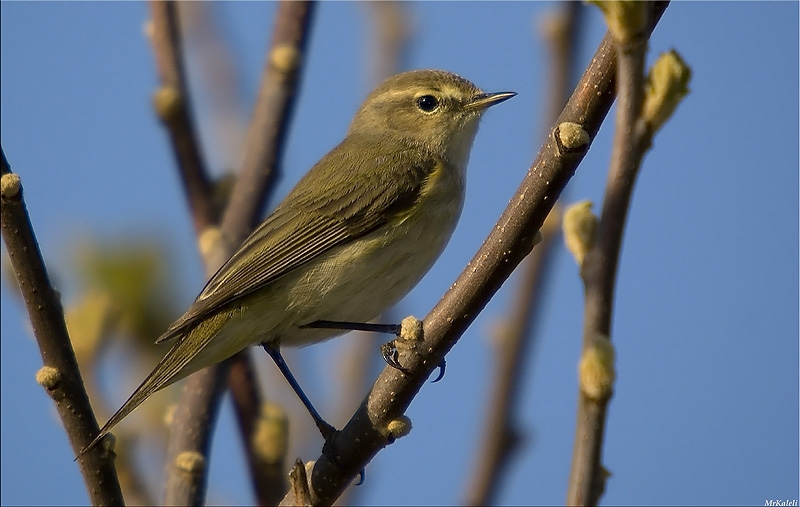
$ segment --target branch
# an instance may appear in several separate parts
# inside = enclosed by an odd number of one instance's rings
[[[212,191],[200,153],[190,109],[190,100],[182,57],[182,49],[177,2],[154,0],[150,2],[153,31],[153,45],[162,86],[154,96],[155,109],[168,131],[193,219],[195,230],[203,243],[204,235],[208,243],[208,231],[216,222],[212,201]],[[204,412],[194,411],[182,401],[176,409],[171,429],[166,462],[165,500],[166,504],[199,504],[204,502],[206,488],[207,460],[210,438],[195,440],[198,435],[209,435],[216,419],[217,407]],[[198,380],[205,378],[206,371],[193,375],[187,380],[181,400],[191,398],[197,403],[210,404],[222,394],[221,384],[213,380],[227,377],[227,366],[208,371],[210,381],[205,385]],[[204,255],[207,275],[213,273],[220,264]]]
[[[389,77],[399,72],[406,67],[412,32],[412,25],[407,5],[401,1],[372,0],[362,4],[370,10],[372,23],[370,51],[370,66],[372,81],[375,85],[379,84]]]
[[[225,361],[212,368],[207,368],[190,376],[187,380],[183,390],[171,424],[166,463],[164,505],[201,505],[205,503],[206,488],[209,459],[210,438],[218,413],[219,404],[230,368],[230,361]],[[201,406],[211,406],[209,411],[196,410]]]
[[[308,487],[308,483],[306,467],[301,460],[298,459],[289,474],[291,486],[290,490],[287,494],[287,498],[291,498],[289,505],[296,506],[307,506],[311,505],[311,495]]]
[[[542,232],[543,240],[523,263],[517,278],[517,294],[508,316],[497,333],[495,344],[495,361],[494,374],[490,376],[494,382],[490,392],[480,449],[475,458],[465,504],[470,505],[486,505],[493,504],[506,468],[521,439],[515,413],[529,350],[535,345],[536,336],[533,328],[538,316],[548,270],[554,254],[560,219],[559,209],[555,208],[545,221]],[[582,4],[575,2],[563,2],[559,10],[547,16],[540,25],[550,49],[551,70],[548,97],[545,103],[550,105],[546,115],[546,126],[551,123],[569,97],[573,74],[578,70],[575,66]]]
[[[585,305],[583,343],[584,356],[595,344],[596,339],[609,340],[615,282],[623,231],[633,186],[645,148],[639,127],[644,123],[639,120],[643,94],[644,60],[646,45],[637,43],[635,50],[618,51],[618,87],[620,92],[615,129],[614,146],[601,219],[598,225],[596,241],[587,255],[582,267],[582,275],[585,287]],[[567,496],[567,505],[596,505],[605,488],[606,472],[602,469],[601,458],[607,407],[611,394],[610,390],[597,399],[588,396],[582,386],[579,400],[573,457]]]
[[[99,428],[86,393],[66,326],[59,293],[53,289],[32,228],[23,197],[23,190],[19,176],[12,173],[4,153],[0,147],[2,158],[0,169],[0,196],[3,239],[27,309],[42,358],[43,366],[35,377],[54,401],[73,450],[76,455],[89,444]],[[114,454],[102,446],[98,446],[79,458],[79,464],[92,505],[123,505],[123,499],[113,460]]]
[[[237,181],[222,220],[221,230],[213,229],[207,231],[199,238],[209,277],[230,256],[256,223],[267,196],[267,190],[275,171],[279,164],[298,79],[303,62],[303,52],[315,3],[281,2],[276,15],[274,32],[260,94],[248,137],[248,146],[243,169]],[[187,474],[182,465],[184,456],[190,456],[192,463],[206,463],[213,424],[224,391],[220,386],[228,377],[231,359],[196,373],[188,378],[176,412],[168,450],[166,503],[189,504],[203,504],[205,492],[205,465],[201,470],[203,474]]]
[[[534,344],[535,335],[532,329],[537,317],[548,266],[555,250],[560,213],[556,207],[548,216],[542,228],[543,240],[524,262],[518,278],[519,291],[509,315],[500,326],[493,341],[495,356],[494,373],[489,377],[495,379],[487,401],[485,427],[480,442],[481,447],[475,457],[472,474],[464,505],[494,505],[505,471],[524,437],[520,432],[516,419],[516,410],[528,351]]]
[[[198,235],[207,228],[215,224],[216,216],[212,199],[212,187],[199,148],[190,106],[190,97],[183,64],[180,25],[178,18],[178,4],[172,1],[154,0],[150,2],[152,21],[152,42],[158,71],[161,81],[161,86],[154,95],[154,109],[168,131],[177,165],[180,173],[193,220],[195,230]]]
[[[613,148],[602,214],[595,243],[582,267],[582,275],[586,286],[587,308],[587,323],[591,322],[596,330],[609,334],[613,298],[604,299],[613,295],[620,248],[632,190],[645,149],[642,143],[649,140],[645,127],[644,120],[640,118],[644,95],[644,65],[648,39],[645,37],[623,44],[616,40],[618,69],[617,76],[618,101]],[[584,333],[584,345],[591,341]]]
[[[250,477],[258,506],[275,505],[280,501],[287,489],[286,476],[284,468],[288,438],[288,420],[283,410],[272,404],[264,404],[258,388],[258,384],[248,348],[235,355],[230,371],[229,385],[242,440],[250,471]]]
[[[614,349],[611,343],[611,325],[616,277],[624,230],[633,189],[643,157],[651,145],[654,134],[672,113],[685,93],[690,73],[675,52],[660,58],[654,67],[647,92],[645,92],[645,59],[649,34],[645,29],[655,7],[651,3],[615,4],[601,4],[618,49],[618,67],[617,84],[619,95],[614,142],[602,213],[596,232],[596,237],[580,267],[585,289],[585,304],[582,358],[580,364],[580,388],[573,459],[567,496],[567,505],[596,505],[605,490],[605,480],[608,474],[601,462],[607,407],[613,393],[614,373]]]
[[[271,45],[262,79],[262,83],[248,134],[242,169],[234,187],[232,196],[222,220],[222,230],[229,242],[237,246],[256,225],[268,196],[268,190],[280,163],[289,119],[293,110],[295,96],[305,57],[305,48],[315,7],[315,2],[284,1],[279,3]]]
[[[607,34],[524,180],[496,225],[479,250],[450,289],[424,320],[425,337],[412,352],[401,354],[401,362],[412,374],[406,375],[392,367],[386,367],[375,383],[370,393],[329,449],[317,459],[310,481],[314,504],[330,505],[349,483],[381,449],[394,440],[391,428],[402,425],[402,415],[429,376],[514,269],[531,250],[538,230],[590,145],[614,99],[614,83],[616,56],[612,39]],[[336,456],[335,464],[328,456]],[[661,2],[661,11],[667,2]]]

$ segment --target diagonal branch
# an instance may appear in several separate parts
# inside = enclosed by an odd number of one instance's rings
[[[52,286],[35,237],[23,197],[23,191],[19,176],[12,173],[4,153],[0,147],[1,162],[0,197],[3,239],[27,309],[43,362],[43,367],[37,374],[37,380],[45,389],[54,402],[76,456],[89,444],[99,428],[84,387],[74,352],[67,330],[59,294]],[[78,461],[92,505],[123,505],[123,499],[113,460],[114,455],[101,445],[82,455]]]
[[[271,45],[262,78],[262,82],[248,134],[242,168],[233,190],[228,206],[222,219],[222,230],[229,242],[237,246],[257,224],[282,157],[288,122],[291,116],[305,55],[305,49],[316,3],[312,2],[288,1],[279,2]]]
[[[474,469],[464,503],[466,505],[490,505],[494,504],[506,471],[515,452],[525,438],[518,426],[516,413],[520,396],[520,386],[524,377],[525,360],[534,344],[534,326],[541,307],[540,303],[546,277],[558,235],[559,209],[555,208],[548,216],[542,228],[543,240],[524,261],[518,278],[519,292],[504,323],[500,325],[493,343],[495,350],[493,381],[486,404],[484,430],[480,440],[480,448],[474,459]]]
[[[531,250],[538,230],[582,159],[614,100],[614,80],[616,69],[616,54],[611,37],[607,34],[514,197],[479,250],[450,289],[424,320],[424,342],[417,345],[413,353],[403,354],[402,364],[413,373],[407,375],[391,367],[386,367],[375,383],[370,393],[329,449],[317,459],[310,480],[314,504],[330,505],[374,456],[394,439],[390,428],[400,425],[401,417],[428,377],[519,263]],[[569,138],[566,131],[578,129],[581,135]],[[658,17],[667,3],[662,1]],[[336,456],[335,464],[329,456]]]

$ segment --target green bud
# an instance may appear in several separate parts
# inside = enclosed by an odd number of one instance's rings
[[[651,9],[650,3],[639,0],[627,0],[607,1],[591,0],[587,3],[596,5],[603,13],[609,30],[617,42],[623,45],[636,41],[648,27]]]
[[[562,225],[564,234],[565,243],[568,249],[575,258],[578,265],[582,266],[585,257],[594,244],[595,235],[595,231],[598,219],[592,212],[593,203],[589,200],[585,200],[569,206],[565,211]]]
[[[579,367],[579,381],[581,392],[590,399],[597,401],[604,401],[611,397],[615,376],[615,349],[607,336],[598,334],[587,349],[583,353]]]
[[[691,75],[691,69],[674,49],[661,55],[650,70],[647,81],[643,109],[643,118],[647,123],[651,133],[657,132],[672,115],[680,102],[689,92],[688,85]]]

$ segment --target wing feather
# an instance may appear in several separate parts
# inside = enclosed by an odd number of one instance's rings
[[[189,310],[158,339],[157,343],[179,336],[222,307],[259,289],[331,249],[363,237],[395,217],[407,212],[422,192],[427,179],[437,166],[437,159],[405,146],[390,152],[391,156],[375,157],[353,156],[373,151],[359,146],[360,140],[352,138],[346,150],[341,144],[319,162],[298,184],[276,210],[245,240],[240,248],[211,278]],[[348,168],[334,175],[319,168],[331,166]]]

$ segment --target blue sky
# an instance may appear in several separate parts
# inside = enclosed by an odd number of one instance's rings
[[[612,473],[603,504],[762,504],[769,499],[798,499],[798,3],[674,3],[668,9],[651,40],[651,56],[675,47],[693,69],[691,93],[657,137],[636,185],[621,261],[612,337],[617,348],[618,383],[610,408],[603,462]],[[15,171],[21,175],[33,224],[53,277],[68,304],[77,292],[68,257],[78,241],[148,233],[167,240],[178,263],[180,306],[187,306],[203,285],[202,268],[166,138],[149,105],[157,79],[143,27],[149,13],[145,3],[50,3],[4,2],[0,6],[2,145]],[[440,68],[459,73],[488,91],[516,91],[520,95],[486,113],[472,153],[466,204],[459,227],[438,264],[402,304],[397,314],[426,314],[478,248],[522,178],[540,144],[547,66],[546,49],[533,28],[552,3],[421,2],[407,4],[416,29],[409,68]],[[410,435],[381,452],[368,468],[360,500],[367,504],[452,504],[462,498],[477,446],[493,365],[489,334],[506,313],[515,289],[513,277],[450,352],[445,380],[424,388],[407,412],[415,425]],[[582,317],[582,288],[574,262],[559,245],[518,408],[526,444],[508,470],[498,504],[556,504],[564,502],[573,439]],[[20,302],[2,285],[2,464],[2,504],[79,504],[88,501],[81,478],[52,403],[33,378],[41,363]],[[318,159],[342,138],[353,113],[370,89],[368,11],[361,3],[323,3],[318,9],[278,194],[282,195]],[[235,51],[244,111],[249,110],[259,79],[275,3],[230,3],[213,9]],[[227,402],[214,438],[209,495],[211,503],[251,504],[252,500]],[[298,376],[324,414],[334,412],[326,386],[336,374],[334,358],[347,337],[300,351],[291,360],[302,363]],[[568,187],[566,199],[601,202],[613,128],[608,121]],[[580,61],[587,62],[604,31],[598,12],[589,9]],[[210,165],[215,171],[229,163],[222,150],[208,150]],[[313,445],[297,453],[306,460],[317,457]],[[255,355],[267,371],[273,369],[265,355]],[[119,391],[109,403],[120,404],[128,393]],[[205,140],[213,139],[214,129],[204,125]]]

